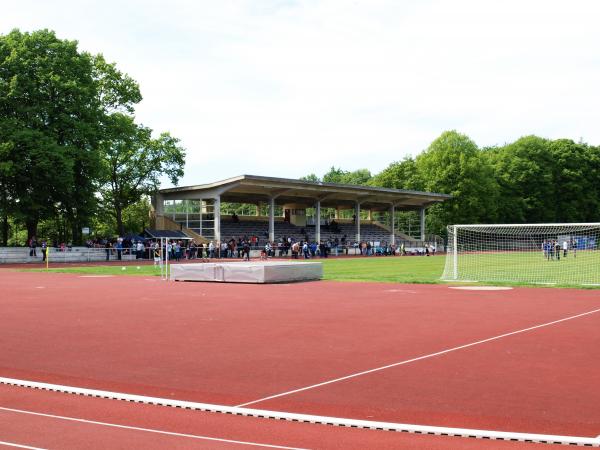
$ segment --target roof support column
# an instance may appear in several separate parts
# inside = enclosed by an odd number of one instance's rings
[[[164,227],[164,197],[157,191],[152,197],[152,208],[154,209],[153,214],[153,228],[160,229]]]
[[[391,245],[395,245],[395,206],[392,204],[389,211],[390,217],[390,228],[391,232],[390,239],[390,243]]]
[[[164,196],[157,192],[153,197],[152,200],[152,205],[155,211],[156,216],[157,215],[161,215],[161,217],[164,213]]]
[[[269,241],[274,243],[275,239],[275,233],[274,226],[275,222],[274,218],[275,210],[275,197],[270,197],[269,202]]]
[[[199,199],[199,234],[202,235],[203,229],[203,200],[201,199]]]
[[[358,243],[362,242],[361,241],[360,228],[360,203],[356,201],[355,206],[355,216],[356,232],[355,241]]]
[[[220,228],[221,222],[221,208],[220,196],[215,196],[213,206],[214,228],[214,239],[216,243],[220,243],[221,239],[221,226]]]
[[[321,240],[320,222],[321,216],[321,207],[320,200],[317,200],[316,204],[315,205],[315,241],[318,245],[319,244]]]
[[[425,214],[426,208],[424,207],[420,209],[420,225],[421,241],[425,241],[426,236],[425,223]]]

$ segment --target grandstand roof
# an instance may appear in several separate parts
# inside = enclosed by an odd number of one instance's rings
[[[421,208],[445,201],[452,197],[446,194],[366,186],[307,181],[291,179],[249,175],[242,175],[208,184],[163,189],[159,191],[164,200],[174,199],[178,200],[208,198],[220,194],[221,201],[247,203],[268,202],[270,198],[275,197],[276,204],[302,204],[310,207],[319,199],[322,207],[353,207],[357,201],[361,203],[361,208],[374,210],[381,209],[386,209],[393,205],[400,210],[412,210]]]

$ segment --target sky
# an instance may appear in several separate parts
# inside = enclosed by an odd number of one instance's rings
[[[145,0],[21,0],[1,8],[0,35],[18,27],[23,32],[46,28],[55,31],[59,38],[79,41],[80,50],[101,54],[139,82],[144,99],[136,108],[136,120],[158,133],[169,130],[187,150],[185,175],[179,185],[201,184],[245,174],[298,178],[310,173],[323,174],[332,166],[350,170],[365,168],[376,174],[394,161],[419,154],[445,130],[456,130],[471,137],[479,146],[503,145],[530,133],[549,138],[568,138],[600,146],[600,26],[600,2],[596,0],[355,0],[175,0],[167,1]]]

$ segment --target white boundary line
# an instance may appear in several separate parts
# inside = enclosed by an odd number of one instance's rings
[[[308,450],[301,448],[291,447],[234,440],[196,435],[153,429],[124,425],[95,421],[72,417],[49,414],[3,407],[0,407],[0,410],[24,414],[44,417],[89,424],[138,431],[148,432],[153,433],[178,437],[182,437],[196,439],[231,443],[244,445],[264,447],[287,450]],[[24,447],[22,448],[33,449],[33,447]]]
[[[89,389],[0,377],[0,384],[15,386],[94,397],[165,406],[186,409],[220,413],[241,416],[246,416],[289,421],[355,428],[392,431],[416,434],[463,437],[495,440],[529,442],[596,447],[600,447],[600,438],[536,434],[442,427],[361,420],[254,409],[176,400]]]
[[[356,373],[300,388],[262,398],[241,404],[235,406],[242,407],[268,400],[300,392],[312,389],[326,385],[387,369],[438,356],[459,350],[471,347],[513,335],[522,333],[588,315],[600,312],[600,308],[594,310],[571,316],[561,319],[506,333],[485,339],[462,345],[433,353],[390,364],[372,369]]]
[[[36,447],[28,446],[26,445],[13,443],[4,441],[0,441],[0,446],[6,446],[19,448],[31,450],[47,450],[47,449]]]

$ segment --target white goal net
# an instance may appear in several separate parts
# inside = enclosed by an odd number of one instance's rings
[[[446,263],[442,279],[448,281],[495,281],[540,284],[583,285],[600,285],[600,223],[575,223],[571,224],[540,224],[518,225],[505,224],[487,225],[448,225],[448,241]]]

